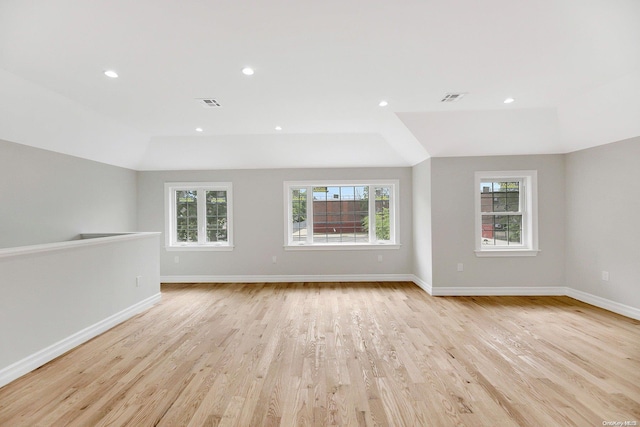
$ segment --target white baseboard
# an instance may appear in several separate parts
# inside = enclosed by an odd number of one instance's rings
[[[398,281],[414,281],[414,276],[410,274],[347,274],[343,275],[223,275],[219,276],[211,275],[183,275],[161,276],[160,283],[264,283],[283,282],[287,283],[310,282],[375,282]]]
[[[432,290],[432,285],[427,282],[423,280],[417,276],[413,275],[412,280],[413,282],[430,295],[433,295]]]
[[[640,309],[623,304],[591,294],[571,288],[562,286],[548,287],[433,287],[415,275],[412,281],[432,296],[567,296],[586,303],[633,319],[640,320]]]
[[[640,309],[616,302],[591,294],[570,288],[567,288],[567,292],[566,295],[570,297],[578,300],[618,314],[638,320],[640,320]]]
[[[0,370],[0,387],[1,387],[41,366],[68,351],[102,333],[122,322],[149,308],[161,300],[161,293],[156,294],[106,318],[82,330],[29,356]]]
[[[431,295],[436,296],[562,296],[566,295],[566,288],[561,286],[556,287],[436,287],[432,288]]]

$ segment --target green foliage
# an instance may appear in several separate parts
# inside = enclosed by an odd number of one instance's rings
[[[519,223],[515,223],[510,226],[509,231],[509,242],[521,243],[521,227]]]
[[[385,207],[375,213],[376,236],[377,240],[390,240],[390,221],[389,208]],[[369,217],[365,216],[362,221],[364,231],[368,233],[369,227]]]
[[[185,190],[176,192],[176,220],[177,242],[198,242],[198,192],[195,190]],[[209,242],[220,241],[227,241],[227,196],[226,191],[206,191],[204,194],[204,200],[206,204],[206,235],[205,240]]]
[[[375,203],[376,207],[375,220],[375,224],[376,240],[390,240],[390,214],[388,205],[390,199],[388,189],[382,188],[375,188]],[[363,228],[365,232],[369,232],[369,216],[365,216],[362,221]],[[365,187],[365,197],[368,201],[369,196],[368,191],[368,187]]]
[[[186,190],[176,192],[177,224],[177,239],[181,242],[192,242],[197,241],[197,191]]]
[[[494,218],[494,237],[499,240],[507,241],[510,243],[521,243],[521,225],[522,217],[515,215],[501,215]]]
[[[499,189],[495,189],[494,191],[519,191],[520,187],[520,183],[518,182],[498,182],[497,184],[499,185]]]
[[[206,229],[206,241],[210,242],[223,241],[227,241],[227,195],[226,191],[206,191],[206,220],[207,224]]]
[[[378,240],[390,240],[390,221],[389,208],[385,207],[380,211],[376,212],[376,236]]]
[[[302,191],[302,192],[298,189],[294,189],[292,195],[292,218],[293,222],[304,222],[307,218],[307,198],[306,191]]]

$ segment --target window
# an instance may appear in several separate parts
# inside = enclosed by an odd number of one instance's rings
[[[232,250],[232,183],[166,183],[165,188],[166,210],[166,225],[165,229],[167,249],[210,250]]]
[[[370,182],[346,182],[324,181],[322,182],[285,182],[285,198],[286,228],[285,245],[286,249],[361,248],[374,245],[398,248],[398,237],[398,204],[397,197],[398,181]]]
[[[476,172],[475,184],[476,248],[476,256],[536,256],[538,251],[537,232],[537,171],[495,171],[493,172]]]

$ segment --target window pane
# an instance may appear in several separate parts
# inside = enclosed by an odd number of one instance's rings
[[[501,182],[505,196],[505,211],[510,212],[515,212],[519,211],[520,189],[520,183],[516,181],[514,182]]]
[[[206,191],[206,204],[205,208],[206,212],[206,242],[228,242],[227,223],[227,204],[228,206],[227,193],[225,190],[214,190],[212,191]]]
[[[306,241],[307,235],[307,189],[292,189],[291,199],[292,201],[292,216],[290,220],[292,223],[292,240],[295,242]]]
[[[493,195],[493,212],[505,212],[506,208],[506,193],[502,192],[494,192]]]
[[[509,244],[514,245],[522,245],[522,235],[521,231],[522,227],[522,215],[509,215],[507,224],[508,230],[508,238]]]
[[[522,245],[521,229],[522,225],[522,215],[482,215],[482,232],[481,239],[482,245],[497,246]]]
[[[390,240],[390,215],[389,208],[391,189],[387,187],[375,187],[375,215],[376,231],[375,235],[377,240]]]
[[[369,218],[369,186],[356,186],[354,189],[354,208],[353,206],[354,215],[353,219],[355,240],[358,242],[368,242],[369,240],[368,224]]]
[[[481,196],[480,194],[481,212],[520,212],[520,182],[499,181],[495,182],[483,181],[480,186]]]
[[[494,185],[496,183],[488,181],[484,181],[480,183],[481,200],[481,212],[494,212]],[[495,186],[496,190],[499,190],[499,186]]]
[[[509,182],[501,183],[506,192],[519,192],[520,183],[516,181],[514,182]]]
[[[535,256],[538,249],[537,235],[538,235],[536,216],[537,216],[536,198],[537,186],[537,171],[495,171],[493,172],[475,172],[475,188],[476,216],[476,224],[475,228],[478,256],[509,256],[509,248],[515,251],[524,250],[518,255]]]
[[[327,228],[328,214],[327,210],[332,208],[328,204],[327,199],[328,187],[313,187],[313,241],[323,243],[328,240]]]
[[[315,187],[313,194],[313,243],[352,243],[361,241],[368,242],[368,233],[364,226],[364,218],[368,216],[368,186],[334,186],[330,187]]]
[[[329,191],[328,187],[314,187],[313,190],[313,200],[326,200],[327,198],[328,191]]]
[[[520,201],[519,192],[515,192],[513,191],[511,192],[507,192],[506,197],[506,208],[505,210],[509,212],[516,212],[520,210],[519,205],[520,205]]]
[[[178,242],[197,242],[197,192],[194,190],[185,190],[183,191],[176,191],[176,238]]]

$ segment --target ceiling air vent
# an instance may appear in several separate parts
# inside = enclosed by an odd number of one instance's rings
[[[466,95],[468,93],[446,93],[444,97],[441,100],[441,102],[454,102],[458,101]]]
[[[221,107],[221,104],[215,99],[211,98],[207,98],[205,99],[198,99],[202,106],[206,108],[216,108]]]

